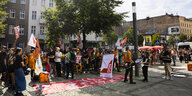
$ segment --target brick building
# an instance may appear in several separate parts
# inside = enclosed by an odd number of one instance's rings
[[[14,27],[16,26],[20,26],[20,30],[19,35],[20,33],[19,39],[17,41],[16,46],[23,48],[25,48],[27,44],[27,40],[28,32],[28,16],[29,4],[28,0],[11,0],[7,3],[6,8],[7,6],[6,11],[8,14],[7,18],[6,18],[5,22],[7,25],[5,29],[5,30],[4,34],[1,34],[0,39],[0,46],[5,45],[8,47],[6,48],[11,48],[15,40]]]
[[[192,33],[192,20],[190,19],[184,18],[186,17],[170,14],[165,14],[165,15],[154,17],[148,17],[144,19],[137,20],[137,31],[142,34],[143,34],[145,38],[147,43],[152,41],[152,35],[156,33],[160,35],[161,39],[164,38],[168,39],[169,35],[173,34],[177,36],[181,33],[183,33],[187,35],[187,36],[189,40],[192,36],[191,31]],[[131,20],[130,22],[123,21],[121,27],[115,27],[115,31],[120,37],[133,25]]]

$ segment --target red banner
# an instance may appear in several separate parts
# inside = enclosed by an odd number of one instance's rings
[[[123,79],[124,81],[124,75],[115,74],[114,76],[113,74],[113,78],[101,78],[103,77],[90,78],[82,79],[70,81],[58,82],[46,84],[42,84],[42,92],[44,95],[49,94],[57,93],[59,92],[68,91],[76,89],[89,87],[97,85],[101,85],[110,83],[121,82]],[[35,89],[38,94],[38,91],[39,85],[35,85],[33,88]]]

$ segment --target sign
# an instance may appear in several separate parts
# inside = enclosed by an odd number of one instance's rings
[[[32,33],[28,43],[29,46],[36,48],[36,40],[33,34]]]
[[[180,34],[180,27],[178,26],[173,26],[168,28],[168,33],[169,35],[173,34],[176,35]]]
[[[76,55],[76,63],[78,64],[82,63],[80,61],[82,56],[80,55]]]
[[[188,63],[190,64],[187,64],[187,67],[188,71],[192,71],[192,63]]]
[[[107,55],[103,55],[103,57],[102,61],[103,59],[102,63],[100,75],[100,77],[107,77],[112,78],[112,74],[113,64],[114,58],[114,54],[105,54]]]
[[[179,43],[179,40],[175,40],[176,43]]]
[[[14,30],[16,38],[17,40],[19,37],[19,33],[20,29],[18,25],[17,27],[14,27]]]

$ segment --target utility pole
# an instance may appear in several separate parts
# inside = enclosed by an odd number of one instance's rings
[[[133,18],[133,25],[134,39],[134,53],[135,51],[134,60],[134,64],[135,62],[138,58],[138,40],[137,33],[136,20],[136,2],[132,2],[132,6]],[[137,63],[135,66],[135,76],[139,76],[139,66]]]

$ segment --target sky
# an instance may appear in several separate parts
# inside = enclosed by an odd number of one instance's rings
[[[171,14],[183,16],[188,18],[192,18],[192,0],[122,0],[124,3],[120,6],[116,8],[115,7],[115,11],[119,13],[124,12],[130,12],[126,15],[130,17],[126,18],[123,18],[127,21],[132,21],[132,2],[134,1],[136,2],[137,18],[138,19],[143,19],[147,17],[152,17],[156,16],[165,15],[166,13]]]

